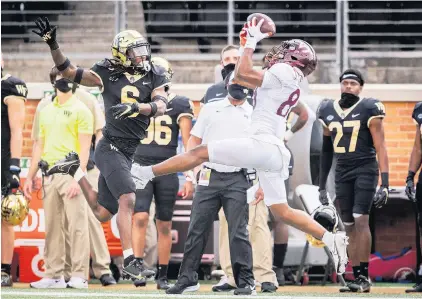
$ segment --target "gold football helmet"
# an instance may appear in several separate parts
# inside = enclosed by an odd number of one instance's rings
[[[138,32],[134,30],[126,30],[119,33],[114,37],[112,47],[112,56],[120,62],[124,67],[131,68],[138,72],[148,72],[151,68],[150,64],[151,54],[151,50],[150,45],[144,37]]]
[[[165,69],[166,74],[165,74],[168,80],[171,80],[174,74],[172,67],[168,60],[165,59],[161,57],[153,57],[151,60],[152,64],[159,66]]]
[[[29,212],[29,206],[27,201],[24,196],[21,192],[17,191],[16,193],[11,193],[7,195],[2,198],[1,207],[1,212],[2,220],[9,224],[14,225],[20,225],[27,216]]]

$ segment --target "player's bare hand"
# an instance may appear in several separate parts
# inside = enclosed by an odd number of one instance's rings
[[[240,32],[239,35],[239,43],[241,47],[244,47],[246,43],[247,39],[247,25],[246,23]]]
[[[75,180],[74,180],[69,187],[69,188],[66,193],[66,196],[69,198],[67,199],[71,199],[79,195],[81,191],[81,190],[77,181]]]
[[[406,185],[405,192],[409,200],[416,202],[415,197],[415,188],[413,179],[409,179],[406,181]]]
[[[139,107],[137,103],[125,103],[123,104],[118,104],[110,108],[113,115],[115,119],[119,119],[121,120],[129,118],[132,114],[140,112],[139,111]]]
[[[23,189],[24,195],[27,200],[31,200],[32,196],[33,186],[33,181],[31,179],[27,179],[24,184]]]
[[[259,187],[255,194],[255,199],[252,204],[252,205],[256,205],[264,199],[264,193],[262,188],[260,187]]]
[[[35,22],[36,25],[39,30],[39,31],[32,30],[32,33],[33,32],[39,36],[49,45],[51,49],[57,49],[58,47],[57,41],[56,38],[56,32],[57,26],[51,27],[51,26],[47,17],[44,17],[43,19],[39,17]]]
[[[188,181],[186,181],[183,187],[182,195],[182,199],[191,199],[193,195],[194,190],[193,183]]]

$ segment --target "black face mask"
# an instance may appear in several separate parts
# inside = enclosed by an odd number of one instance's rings
[[[58,90],[63,93],[66,93],[72,90],[72,83],[70,80],[63,78],[61,78],[55,82],[54,87]]]
[[[359,98],[358,96],[348,93],[342,93],[341,95],[341,99],[339,100],[339,104],[341,108],[349,108],[351,107],[358,102]]]
[[[228,86],[228,93],[233,99],[238,100],[245,100],[249,92],[249,89],[240,85],[236,84],[232,84]]]
[[[227,75],[233,71],[234,71],[236,65],[234,64],[227,64],[226,67],[225,65],[221,71],[221,75],[222,73],[223,81],[225,79]]]

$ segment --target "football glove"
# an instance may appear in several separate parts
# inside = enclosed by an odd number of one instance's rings
[[[56,32],[57,26],[51,27],[51,26],[47,17],[44,17],[44,20],[39,17],[35,22],[36,26],[38,27],[39,31],[32,30],[32,33],[33,32],[42,38],[50,47],[53,50],[58,48],[58,46],[56,38]]]
[[[115,119],[119,119],[121,120],[129,118],[132,114],[140,112],[139,111],[139,107],[137,103],[126,103],[122,104],[118,104],[110,108]]]
[[[262,33],[261,30],[262,23],[266,20],[262,19],[257,23],[257,22],[256,18],[252,18],[252,20],[247,23],[246,35],[246,39],[245,48],[250,48],[255,49],[257,43],[261,41],[261,40],[270,36],[270,34],[268,33]]]
[[[405,192],[409,200],[416,202],[415,195],[415,190],[414,179],[415,173],[411,171],[410,170],[406,179],[406,185]]]
[[[327,191],[325,190],[319,190],[319,199],[322,205],[330,205],[331,201],[331,200]]]
[[[381,208],[385,205],[386,205],[388,200],[389,194],[388,186],[384,185],[381,185],[376,193],[374,197],[374,206],[377,208]]]
[[[14,189],[19,188],[20,184],[20,176],[19,176],[21,171],[20,164],[20,160],[18,159],[13,158],[10,160],[9,175],[9,180],[8,178],[9,184],[9,188]]]

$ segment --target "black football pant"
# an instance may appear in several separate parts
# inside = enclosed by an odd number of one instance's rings
[[[179,274],[178,282],[183,283],[195,283],[198,279],[197,271],[200,265],[201,259],[207,244],[210,232],[213,227],[213,221],[217,218],[220,209],[222,206],[228,223],[229,241],[232,268],[234,277],[237,287],[242,288],[248,285],[254,286],[252,250],[247,229],[249,212],[248,208],[246,192],[249,187],[249,184],[243,172],[229,173],[222,173],[212,170],[210,178],[209,186],[204,186],[198,185],[196,191],[193,201],[191,215],[181,268]]]

